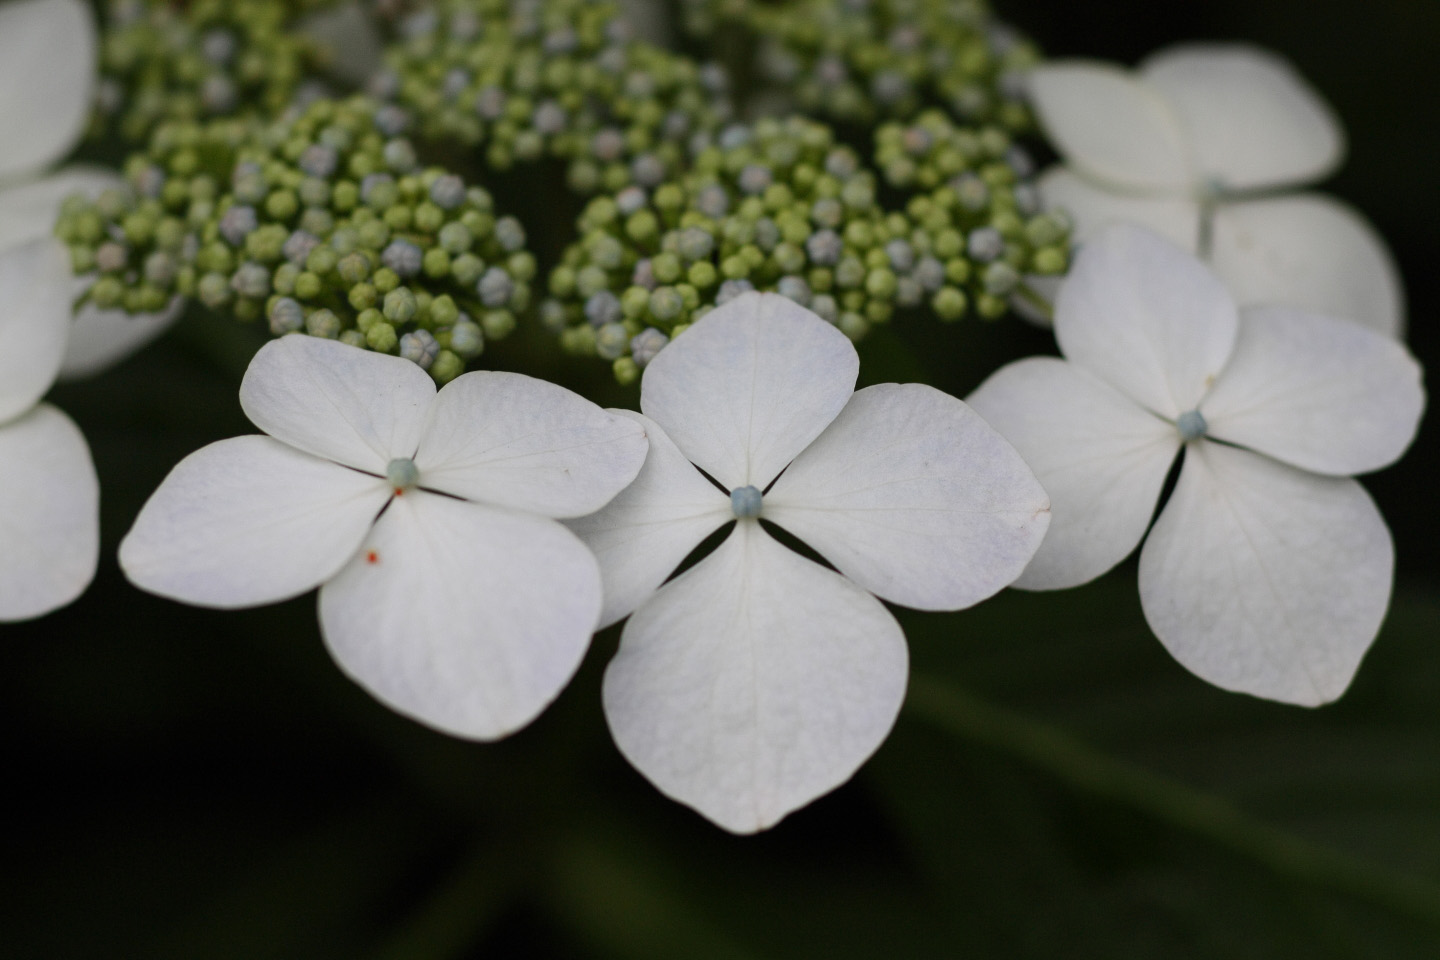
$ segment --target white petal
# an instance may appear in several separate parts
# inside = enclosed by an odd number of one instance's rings
[[[40,404],[22,418],[0,427],[0,544],[0,620],[13,621],[39,616],[69,603],[83,592],[94,576],[98,557],[98,484],[88,448],[80,431],[64,413],[47,404]]]
[[[1243,311],[1235,353],[1201,408],[1212,436],[1251,448],[1301,468],[1327,474],[1347,475],[1379,469],[1398,459],[1413,440],[1425,402],[1420,366],[1405,348],[1393,339],[1351,323],[1287,307],[1266,307]]]
[[[558,694],[580,663],[592,635],[601,604],[599,573],[593,556],[575,536],[553,520],[416,491],[394,500],[354,560],[320,590],[320,618],[326,645],[343,670],[376,697],[403,714],[453,735],[486,740],[501,737],[527,724]]]
[[[67,154],[81,136],[88,120],[97,70],[96,26],[89,6],[79,0],[12,0],[0,5],[0,129],[6,132],[0,143],[0,180],[46,167]]]
[[[853,391],[860,361],[848,339],[827,322],[779,294],[745,293],[706,315],[656,356],[647,367],[642,381],[641,410],[661,426],[685,455],[729,489],[751,484],[762,489],[837,416]]]
[[[382,473],[392,459],[414,457],[435,391],[434,381],[417,365],[406,360],[315,337],[294,334],[264,344],[248,367],[240,389],[241,405],[250,420],[267,433],[299,449],[360,469]]]
[[[1241,305],[1286,304],[1350,319],[1388,335],[1400,337],[1405,327],[1405,298],[1402,280],[1385,243],[1371,225],[1356,211],[1328,195],[1311,193],[1219,205],[1213,219],[1211,263]]]
[[[922,384],[882,384],[858,391],[833,423],[787,469],[764,499],[763,516],[803,540],[859,585],[889,601],[925,610],[957,610],[989,597],[1016,579],[1036,552],[1049,522],[1047,495],[1015,449],[963,402]]]
[[[1140,66],[1140,75],[1167,99],[1184,127],[1200,175],[1228,190],[1247,190],[1308,182],[1322,178],[1339,166],[1344,150],[1343,132],[1332,110],[1285,59],[1270,51],[1243,44],[1185,44],[1153,54]]]
[[[64,200],[74,193],[94,198],[106,189],[122,186],[125,182],[116,172],[96,167],[74,166],[37,180],[0,190],[0,251],[30,240],[52,236]]]
[[[375,24],[360,2],[351,1],[306,15],[296,26],[296,31],[317,43],[325,52],[328,70],[342,80],[356,86],[363,85],[383,64],[383,42]]]
[[[59,369],[69,331],[72,281],[69,258],[64,246],[52,239],[39,239],[0,253],[0,340],[0,423],[28,409],[49,389]]]
[[[742,522],[715,553],[665,587],[632,615],[624,630],[619,651],[607,669],[603,689],[606,716],[619,749],[663,793],[694,808],[724,828],[741,834],[768,828],[789,813],[845,782],[887,736],[903,699],[909,660],[900,626],[875,598],[836,574],[778,545],[753,522]]]
[[[1119,65],[1102,62],[1071,60],[1054,62],[1033,69],[1028,76],[1028,91],[1044,133],[1071,165],[1098,180],[1118,188],[1140,192],[1189,193],[1194,178],[1179,121],[1162,96]]]
[[[1184,249],[1194,252],[1199,236],[1200,212],[1197,202],[1186,198],[1148,197],[1108,190],[1061,165],[1053,165],[1042,174],[1037,183],[1046,209],[1064,208],[1075,221],[1074,240],[1080,244],[1111,223],[1131,223],[1149,228]]]
[[[1051,499],[1051,522],[1037,554],[1014,585],[1026,589],[1060,589],[1088,582],[1117,564],[1137,546],[1152,516],[1166,476],[1181,443],[1175,428],[1135,406],[1112,388],[1073,365],[1057,359],[1038,357],[1012,363],[992,375],[968,399],[968,403],[1021,453]]]
[[[617,409],[614,414],[627,417],[642,425],[649,440],[648,453],[637,478],[597,513],[566,522],[568,527],[578,535],[595,554],[600,565],[605,599],[599,626],[605,627],[629,614],[653,593],[704,538],[732,518],[729,500],[688,461],[658,425],[637,413]]]
[[[645,459],[646,443],[643,427],[632,420],[612,415],[584,398],[556,384],[515,373],[481,371],[465,374],[443,387],[432,404],[415,458],[422,486],[479,501],[554,517],[575,517],[598,510],[634,479]]]
[[[269,437],[251,435],[219,441],[194,452],[177,465],[148,500],[120,547],[119,563],[131,582],[148,591],[202,607],[235,608],[267,604],[305,593],[335,574],[356,552],[371,523],[390,495],[389,486],[382,480],[297,451]]]
[[[1141,555],[1139,581],[1143,609],[1152,629],[1176,659],[1202,679],[1225,689],[1296,704],[1319,705],[1342,695],[1384,619],[1392,582],[1393,548],[1385,523],[1363,488],[1353,480],[1313,476],[1243,450],[1203,442],[1190,445],[1175,492],[1155,525]]]
[[[164,333],[180,317],[185,305],[185,299],[176,295],[164,310],[154,313],[129,314],[121,310],[103,310],[87,303],[75,315],[59,374],[61,380],[87,377],[100,373],[130,356]]]
[[[1055,331],[1060,348],[1068,359],[1110,383],[1139,404],[1169,419],[1195,407],[1231,354],[1238,317],[1233,301],[1221,282],[1193,256],[1144,228],[1116,223],[1085,243],[1062,287],[1056,304]]]

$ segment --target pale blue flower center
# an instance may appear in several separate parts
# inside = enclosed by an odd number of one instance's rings
[[[1188,442],[1201,438],[1206,434],[1207,428],[1206,420],[1198,410],[1192,410],[1181,413],[1176,422],[1176,426],[1184,442]]]
[[[390,461],[386,469],[386,480],[397,491],[410,489],[415,486],[419,478],[419,472],[413,460],[406,458],[398,458]]]
[[[735,517],[743,519],[759,517],[762,509],[762,494],[760,490],[751,484],[733,490],[730,495],[732,510]]]

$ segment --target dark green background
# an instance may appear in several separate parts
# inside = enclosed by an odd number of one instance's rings
[[[495,746],[452,741],[390,713],[339,675],[320,646],[311,598],[231,615],[188,609],[128,589],[111,559],[120,535],[171,464],[207,441],[248,431],[234,394],[254,337],[194,316],[157,345],[100,380],[58,387],[52,396],[87,432],[102,481],[104,553],[96,583],[78,604],[37,622],[0,628],[0,762],[9,809],[0,843],[0,957],[281,958],[655,957],[1391,958],[1440,956],[1440,557],[1435,497],[1436,430],[1432,416],[1405,462],[1367,481],[1394,529],[1400,564],[1391,617],[1349,695],[1322,711],[1293,709],[1214,691],[1173,663],[1143,625],[1131,564],[1080,590],[1048,595],[1007,594],[962,615],[904,615],[917,677],[894,735],[854,782],[757,838],[733,838],[658,795],[617,756],[603,725],[597,684],[616,632],[602,634],[576,681],[534,726]],[[1393,246],[1409,285],[1412,349],[1431,366],[1440,358],[1436,166],[1440,5],[1426,0],[1206,0],[1202,2],[1013,0],[999,9],[1054,54],[1133,60],[1173,40],[1246,38],[1284,51],[1334,104],[1350,130],[1350,160],[1327,187],[1368,213]],[[1008,320],[995,325],[907,323],[865,344],[865,379],[927,379],[962,396],[1000,362],[1051,347],[1042,333]],[[495,365],[524,368],[544,345],[534,338],[492,352]],[[579,388],[601,389],[605,371],[568,361],[558,375]]]

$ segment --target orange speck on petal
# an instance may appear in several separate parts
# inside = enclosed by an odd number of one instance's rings
[[[366,554],[366,561],[371,564],[377,564],[379,561],[379,556],[377,551],[371,550]]]

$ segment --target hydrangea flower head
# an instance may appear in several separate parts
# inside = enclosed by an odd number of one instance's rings
[[[1286,60],[1268,51],[1239,44],[1187,44],[1158,51],[1132,72],[1111,63],[1061,60],[1037,68],[1029,75],[1029,90],[1042,126],[1067,163],[1045,172],[1039,185],[1047,205],[1065,207],[1077,220],[1077,238],[1082,242],[1110,221],[1143,224],[1208,261],[1241,305],[1288,304],[1351,319],[1386,333],[1397,335],[1404,325],[1404,290],[1386,247],[1365,218],[1334,198],[1318,193],[1282,193],[1326,177],[1341,163],[1345,136],[1331,109]]]
[[[0,621],[24,620],[41,615],[73,601],[93,579],[98,557],[98,484],[86,441],[75,424],[60,410],[39,400],[50,387],[60,368],[70,327],[69,263],[63,246],[52,240],[39,238],[22,244],[0,256],[0,543]]]
[[[89,118],[97,72],[97,33],[92,12],[81,0],[0,0],[0,129],[6,132],[0,140],[0,260],[30,241],[50,236],[64,199],[75,192],[95,196],[108,189],[123,187],[123,180],[112,172],[90,167],[71,167],[45,175],[47,169],[66,155],[80,139]],[[179,301],[162,313],[135,316],[86,306],[76,315],[61,373],[68,375],[92,374],[128,354],[159,334],[179,314]],[[75,279],[68,270],[54,279],[71,299],[89,283],[88,278]]]
[[[886,737],[905,694],[908,659],[902,630],[877,597],[923,610],[958,610],[991,596],[1015,578],[1033,555],[1048,524],[1048,499],[1014,449],[963,403],[929,386],[885,384],[854,391],[859,364],[855,349],[839,330],[779,294],[745,293],[703,317],[650,361],[642,381],[641,408],[651,450],[637,481],[599,513],[571,523],[599,557],[605,581],[605,623],[631,615],[604,681],[605,713],[621,752],[662,791],[734,832],[759,831],[846,780]],[[733,519],[735,528],[714,552],[667,584],[663,582],[702,539]],[[784,546],[761,524],[762,519],[800,538],[835,566],[829,570]]]
[[[579,664],[601,611],[600,576],[594,558],[580,541],[552,518],[580,516],[598,509],[634,478],[646,457],[643,428],[549,382],[509,373],[475,372],[458,377],[438,393],[428,374],[407,360],[294,334],[264,345],[241,383],[241,404],[249,418],[269,435],[219,440],[181,461],[147,503],[120,548],[120,565],[135,585],[164,596],[209,607],[237,608],[279,601],[320,586],[320,623],[327,646],[344,671],[386,704],[443,731],[479,740],[500,737],[528,723],[560,690]]]
[[[968,401],[1022,452],[1053,499],[1054,516],[1047,538],[1016,586],[1051,590],[1088,582],[1124,559],[1143,538],[1177,453],[1185,451],[1178,482],[1144,543],[1138,584],[1145,616],[1162,643],[1188,669],[1218,687],[1309,706],[1334,700],[1344,692],[1383,620],[1391,587],[1394,547],[1379,511],[1352,475],[1382,468],[1397,459],[1412,441],[1424,403],[1420,367],[1397,341],[1355,324],[1284,307],[1237,308],[1222,282],[1193,257],[1142,227],[1115,224],[1088,241],[1061,291],[1054,322],[1064,358],[1029,358],[1001,368]]]

